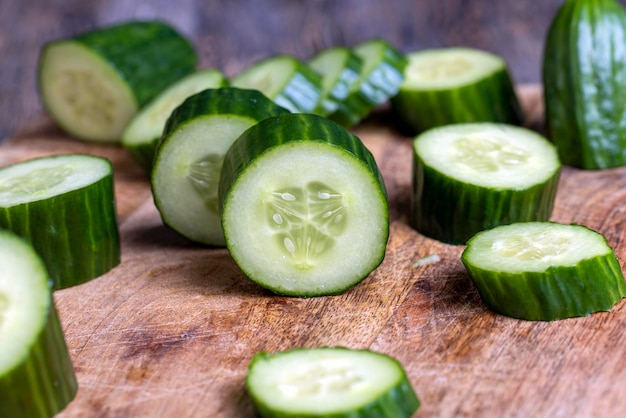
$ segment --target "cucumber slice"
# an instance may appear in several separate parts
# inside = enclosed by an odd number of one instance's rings
[[[235,141],[225,156],[219,187],[219,198],[226,244],[232,256],[248,278],[275,293],[306,297],[341,293],[367,277],[383,261],[389,232],[388,203],[384,183],[373,157],[358,138],[328,119],[312,114],[285,114],[267,119],[250,128]]]
[[[626,71],[624,47],[626,43],[626,10],[620,2],[612,0],[579,0],[564,2],[553,19],[545,43],[542,74],[545,91],[544,97],[546,122],[548,136],[557,146],[560,157],[564,164],[584,169],[604,169],[626,165],[626,131],[624,127],[626,116]]]
[[[271,116],[288,112],[257,91],[228,87],[216,89],[208,89],[191,96],[176,108],[167,122],[162,139],[158,147],[153,169],[151,175],[151,183],[154,200],[163,222],[175,231],[193,241],[209,245],[221,246],[225,245],[218,208],[217,197],[220,172],[224,155],[230,146],[243,131],[260,121]]]
[[[565,225],[552,222],[524,222],[498,227],[478,233],[468,241],[467,246],[462,255],[462,260],[484,303],[495,312],[515,318],[548,321],[586,315],[600,311],[608,311],[626,295],[626,285],[618,260],[605,238],[599,233],[581,225]]]
[[[413,188],[411,222],[414,228],[425,235],[450,244],[461,244],[478,232],[498,225],[522,221],[547,221],[552,212],[561,166],[555,147],[547,139],[528,129],[504,124],[486,123],[452,125],[431,129],[417,136],[414,141]]]
[[[133,118],[124,131],[122,137],[122,144],[149,174],[157,146],[168,118],[174,109],[180,105],[187,97],[209,88],[220,88],[228,85],[228,80],[219,70],[209,69],[195,72],[175,82],[163,91],[148,104],[137,114]]]
[[[237,88],[258,90],[277,104],[293,112],[300,112],[305,113],[314,112],[322,96],[322,77],[304,63],[295,57],[286,55],[277,55],[257,62],[241,73],[231,79],[231,85]]]
[[[335,112],[348,112],[348,109],[344,103],[348,99],[350,90],[358,82],[362,66],[362,61],[354,52],[347,48],[343,47],[334,47],[323,50],[309,60],[308,64],[315,71],[322,76],[322,85],[323,89],[322,98],[315,112],[323,116],[327,116]]]
[[[69,134],[84,140],[102,142],[120,142],[123,131],[134,114],[165,88],[195,69],[197,57],[192,45],[171,27],[161,22],[141,21],[132,21],[92,31],[70,38],[50,42],[42,48],[39,64],[39,85],[41,99],[50,116]]]
[[[0,230],[0,417],[35,417],[48,418],[65,408],[74,397],[77,391],[77,382],[54,304],[45,267],[41,259],[28,242],[9,231]]]
[[[381,39],[372,39],[358,44],[351,49],[362,61],[362,65],[359,79],[353,86],[348,96],[343,102],[344,106],[341,110],[329,115],[331,119],[345,127],[350,127],[357,124],[364,118],[369,115],[374,108],[384,103],[397,94],[400,85],[404,79],[404,70],[407,64],[406,57],[389,43]]]
[[[420,403],[401,364],[395,359],[384,354],[363,349],[359,350],[340,347],[323,347],[321,348],[298,348],[272,354],[263,352],[255,354],[250,364],[246,382],[246,386],[261,417],[268,418],[282,417],[389,418],[409,418],[419,408]]]
[[[442,48],[421,51],[407,54],[408,64],[405,71],[405,79],[400,88],[398,93],[392,100],[392,110],[415,134],[431,128],[455,123],[496,122],[518,125],[523,122],[523,113],[505,62],[499,57],[485,51],[466,48]]]
[[[114,197],[112,164],[103,157],[76,154],[41,157],[13,164],[0,169],[0,228],[8,229],[29,240],[44,260],[55,290],[80,284],[107,272],[120,263],[120,244]]]

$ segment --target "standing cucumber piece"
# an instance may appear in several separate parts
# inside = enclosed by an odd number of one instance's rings
[[[484,51],[465,48],[443,48],[416,52],[407,54],[409,63],[405,71],[405,79],[397,94],[392,100],[392,109],[399,117],[415,134],[431,128],[455,123],[496,122],[518,125],[523,121],[522,110],[505,62],[500,57]]]
[[[219,188],[219,198],[226,244],[232,256],[247,277],[258,284],[278,294],[307,297],[341,293],[367,277],[383,260],[389,232],[388,204],[384,183],[373,157],[358,138],[328,119],[312,114],[285,114],[264,120],[246,131],[233,144],[225,156]]]
[[[49,42],[42,48],[39,65],[39,88],[43,104],[52,118],[69,134],[84,140],[102,142],[119,142],[124,129],[133,116],[146,104],[165,88],[195,69],[197,58],[196,53],[190,42],[169,26],[161,22],[141,21],[133,21],[96,30],[71,38]]]
[[[27,242],[9,231],[0,230],[0,417],[20,417],[49,418],[65,408],[69,402],[73,400],[77,391],[77,382],[60,323],[54,305],[47,273],[41,258]]]
[[[203,90],[211,88],[218,88],[228,86],[228,81],[219,70],[210,69],[195,72],[177,81],[162,92],[143,108],[139,113],[134,116],[124,131],[122,138],[122,144],[148,173],[151,170],[155,152],[166,123],[173,110],[183,102],[186,98]]]
[[[261,417],[268,418],[310,417],[357,418],[410,418],[419,407],[420,403],[401,364],[396,360],[384,354],[363,349],[359,350],[340,347],[323,347],[321,348],[298,348],[272,354],[263,352],[257,353],[251,361],[246,381],[246,386]]]
[[[218,208],[217,197],[220,172],[224,156],[229,147],[243,131],[260,121],[274,115],[288,112],[257,91],[228,87],[217,89],[208,89],[189,97],[173,112],[167,122],[162,139],[158,147],[153,169],[151,175],[151,183],[155,203],[165,224],[190,240],[209,245],[221,246],[225,245]]]
[[[295,57],[286,55],[278,55],[257,62],[241,73],[231,79],[231,85],[238,88],[258,90],[277,104],[292,112],[310,113],[315,111],[322,96],[322,80],[321,76]]]
[[[552,212],[561,167],[555,147],[547,139],[532,131],[520,127],[491,123],[457,124],[428,130],[415,138],[414,147],[412,214],[411,223],[420,232],[434,239],[453,244],[461,244],[478,232],[498,225],[522,221],[541,221],[548,220]]]
[[[399,88],[404,78],[404,70],[407,64],[406,57],[389,43],[381,39],[371,39],[355,46],[351,49],[362,61],[361,70],[358,81],[354,83],[346,99],[342,102],[344,107],[328,117],[345,127],[350,127],[357,124],[364,118],[369,115],[374,108],[384,103],[397,94]]]
[[[493,311],[512,317],[529,320],[541,320],[548,321],[586,315],[600,311],[608,311],[626,295],[626,284],[618,261],[612,249],[602,235],[582,225],[566,225],[550,222],[523,222],[499,227],[478,233],[468,241],[467,246],[462,255],[462,260],[484,303]]]
[[[55,290],[80,284],[107,272],[120,263],[120,246],[113,186],[113,170],[110,162],[104,158],[87,155],[58,155],[36,158],[0,168],[0,228],[8,229],[29,240],[44,260]]]
[[[548,135],[557,146],[561,160],[565,164],[584,169],[601,169],[626,165],[626,130],[624,125],[626,118],[626,55],[626,10],[617,0],[568,0],[560,8],[551,24],[544,49],[543,68],[544,95]]]

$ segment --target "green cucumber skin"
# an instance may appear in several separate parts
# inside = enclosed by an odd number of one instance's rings
[[[54,290],[66,288],[81,284],[106,273],[119,264],[121,259],[120,242],[114,194],[113,172],[111,168],[111,173],[92,185],[43,200],[6,207],[0,207],[0,228],[8,229],[28,240],[43,259],[53,284]]]
[[[414,152],[414,164],[412,184],[413,190],[410,223],[418,231],[427,236],[443,242],[456,245],[463,244],[477,232],[499,225],[522,221],[544,221],[549,219],[552,213],[561,170],[554,173],[546,182],[521,190],[493,189],[460,182],[449,178],[428,165]]]
[[[392,109],[414,134],[419,133],[431,128],[455,123],[494,122],[521,125],[524,119],[523,112],[507,68],[504,68],[473,84],[451,89],[415,90],[401,89],[396,96],[391,99]]]
[[[595,312],[608,311],[626,295],[626,284],[619,263],[613,253],[604,256],[583,260],[575,266],[567,267],[552,267],[545,272],[527,272],[516,274],[500,272],[494,277],[494,273],[474,266],[462,255],[461,259],[477,289],[482,300],[492,311],[514,318],[539,321],[548,321],[589,315]],[[606,276],[611,278],[611,282],[604,283],[600,286],[594,284],[594,277]],[[520,292],[520,286],[524,286],[524,294]]]
[[[66,407],[74,398],[78,389],[78,385],[54,303],[51,296],[47,321],[32,348],[22,363],[4,376],[0,376],[0,417],[10,417],[48,418],[55,415]]]
[[[602,169],[626,165],[626,131],[623,126],[626,115],[626,51],[623,47],[626,42],[626,11],[621,4],[613,0],[568,0],[561,7],[552,21],[545,44],[542,73],[545,91],[544,97],[548,135],[557,146],[563,164],[585,169]]]

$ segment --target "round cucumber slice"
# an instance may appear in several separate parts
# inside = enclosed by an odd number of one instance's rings
[[[481,50],[465,48],[443,48],[407,53],[408,64],[405,70],[405,77],[397,95],[392,100],[392,109],[399,117],[415,134],[434,127],[457,123],[488,122],[497,122],[518,125],[523,121],[523,113],[505,62],[498,56]]]
[[[77,154],[41,157],[13,164],[0,169],[0,227],[10,230],[30,241],[45,262],[56,290],[80,284],[107,272],[120,263],[120,245],[113,186],[113,167],[106,158]]]
[[[626,285],[618,260],[605,238],[599,233],[581,225],[567,225],[550,222],[521,222],[497,227],[478,233],[468,241],[467,246],[462,255],[462,260],[484,303],[495,312],[521,319],[547,321],[587,315],[600,311],[608,311],[626,295]]]
[[[341,293],[367,277],[383,260],[389,232],[388,204],[384,184],[373,157],[358,138],[328,119],[313,114],[285,114],[267,119],[250,128],[235,141],[225,156],[219,188],[219,198],[226,244],[232,256],[244,273],[253,281],[279,294],[298,296],[315,296]]]
[[[320,348],[298,348],[272,354],[262,352],[255,355],[250,364],[246,382],[246,386],[261,417],[321,417],[352,418],[409,418],[419,408],[420,403],[401,364],[396,360],[386,355],[368,350],[359,350],[340,347],[324,347]]]
[[[76,396],[77,384],[73,368],[53,301],[47,272],[41,259],[28,242],[9,231],[0,230],[0,417],[51,417],[63,409]]]
[[[209,88],[220,88],[228,85],[228,79],[217,69],[208,69],[195,72],[177,81],[162,92],[149,103],[137,114],[131,120],[125,129],[122,136],[122,144],[149,174],[157,146],[168,118],[174,109],[180,105],[187,97]]]
[[[522,221],[547,221],[552,212],[561,166],[554,145],[540,135],[527,129],[510,125],[490,123],[469,124],[458,124],[431,129],[417,136],[414,141],[413,188],[411,223],[418,231],[432,238],[452,244],[461,244],[478,232],[498,225]]]
[[[180,234],[196,242],[208,245],[221,246],[225,244],[218,207],[217,197],[220,172],[224,155],[239,135],[251,126],[268,117],[288,112],[257,91],[228,87],[215,89],[208,89],[191,96],[175,109],[168,120],[161,141],[158,146],[154,164],[151,174],[151,184],[155,203],[164,223]]]
[[[293,112],[299,112],[306,113],[315,111],[321,99],[323,89],[321,76],[297,58],[287,55],[277,55],[257,62],[241,73],[231,79],[231,85],[238,88],[258,90],[277,104]]]
[[[135,113],[167,86],[195,69],[197,57],[192,45],[171,27],[161,22],[141,21],[133,21],[91,31],[71,38],[58,40],[48,43],[42,48],[39,64],[39,85],[42,101],[50,116],[66,131],[77,138],[99,142],[120,142],[123,131]]]

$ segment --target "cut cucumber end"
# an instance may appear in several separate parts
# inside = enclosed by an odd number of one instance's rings
[[[118,142],[124,129],[132,117],[138,110],[138,105],[132,92],[117,72],[103,58],[81,43],[73,40],[64,40],[50,43],[43,49],[39,65],[39,83],[44,106],[56,122],[65,130],[77,138],[100,142]]]

